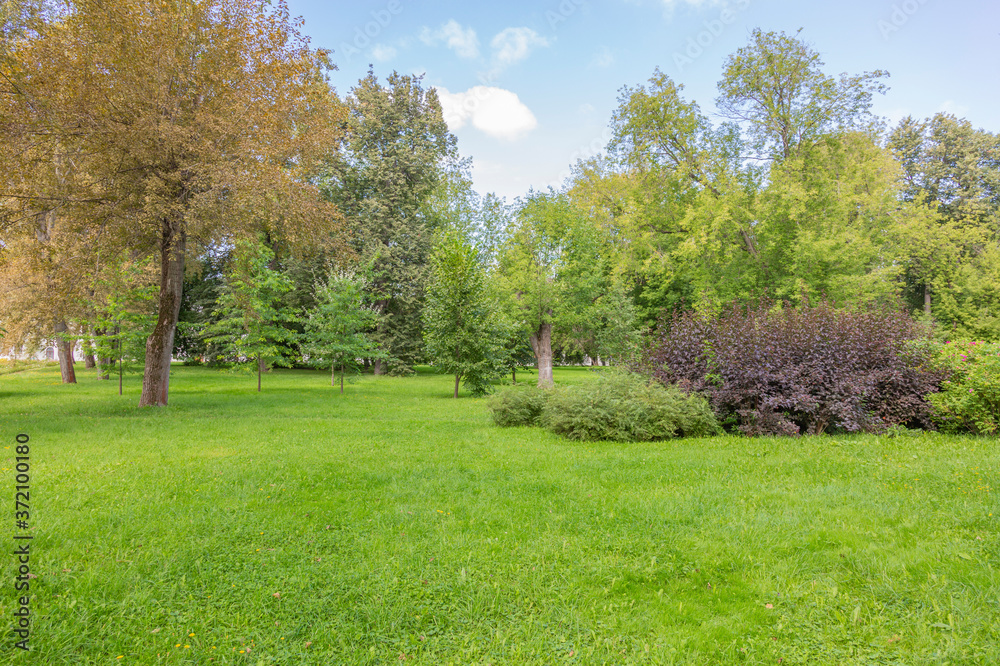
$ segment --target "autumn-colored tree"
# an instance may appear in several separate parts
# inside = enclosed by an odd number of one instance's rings
[[[0,59],[0,156],[6,236],[31,236],[36,217],[57,210],[85,238],[100,236],[101,244],[128,249],[138,256],[153,256],[159,265],[158,320],[148,340],[141,405],[165,405],[168,398],[169,369],[182,294],[185,259],[190,247],[251,235],[260,229],[292,243],[321,242],[342,246],[336,208],[322,201],[310,180],[315,165],[338,145],[344,115],[323,72],[330,64],[325,52],[311,49],[283,1],[265,4],[250,0],[81,0],[56,21],[41,15]],[[80,155],[62,182],[45,175],[58,155]]]

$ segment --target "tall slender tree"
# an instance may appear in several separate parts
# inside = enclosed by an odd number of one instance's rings
[[[453,156],[456,141],[446,126],[435,89],[425,89],[420,78],[392,73],[383,85],[371,70],[352,90],[348,98],[347,143],[327,173],[326,192],[343,212],[353,234],[353,248],[364,262],[373,265],[368,296],[379,314],[374,337],[388,358],[373,360],[376,375],[387,371],[406,372],[421,358],[423,346],[420,315],[435,220],[427,214],[426,203],[440,181],[445,160]]]
[[[475,395],[482,395],[489,391],[491,382],[507,372],[506,345],[509,334],[498,300],[489,288],[483,258],[462,228],[446,227],[439,230],[431,259],[431,271],[424,314],[424,334],[428,352],[436,367],[454,376],[454,397],[458,398],[460,381]]]

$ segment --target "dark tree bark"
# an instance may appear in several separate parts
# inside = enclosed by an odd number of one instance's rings
[[[73,346],[73,341],[65,336],[68,332],[68,327],[65,321],[59,320],[54,327],[62,380],[63,383],[76,383],[75,371],[73,366],[74,362],[72,350]]]
[[[94,345],[91,337],[85,337],[83,340],[84,357],[85,369],[91,369],[96,367],[96,361],[94,353]]]
[[[186,236],[181,220],[164,220],[160,242],[161,273],[157,322],[147,341],[145,370],[139,406],[166,406],[168,399],[170,364],[180,308],[183,289],[184,264],[186,245]]]
[[[542,323],[536,331],[532,333],[530,340],[532,348],[535,354],[538,371],[538,388],[553,387],[553,357],[551,345],[551,335],[552,327],[550,323]]]
[[[459,387],[461,375],[456,373],[455,377],[454,396],[454,398],[458,398]]]

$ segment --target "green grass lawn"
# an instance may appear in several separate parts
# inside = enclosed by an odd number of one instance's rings
[[[265,375],[262,395],[251,376],[175,367],[168,408],[137,410],[139,378],[126,378],[125,397],[117,396],[117,382],[100,382],[81,368],[78,386],[59,385],[58,368],[49,366],[0,376],[0,432],[7,531],[0,610],[5,626],[0,663],[65,664],[779,664],[1000,664],[999,447],[994,439],[937,436],[752,439],[732,437],[639,444],[569,442],[538,429],[500,429],[491,425],[484,400],[450,398],[452,378],[423,373],[413,378],[360,378],[342,397],[322,372],[278,371]],[[10,627],[15,605],[14,436],[30,434],[31,458],[31,652],[16,650]],[[587,381],[593,376],[584,369],[556,369],[557,384]]]

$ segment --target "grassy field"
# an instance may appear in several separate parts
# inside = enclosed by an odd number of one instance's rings
[[[1000,664],[1000,553],[998,483],[1000,448],[995,440],[925,435],[890,438],[866,436],[783,439],[716,438],[653,444],[572,443],[536,429],[500,429],[491,425],[484,400],[450,398],[451,378],[426,374],[405,379],[362,377],[341,397],[323,373],[278,370],[264,377],[264,394],[255,393],[255,379],[206,369],[174,368],[169,408],[137,410],[139,379],[126,379],[125,396],[81,370],[79,386],[59,385],[58,368],[49,366],[0,376],[0,432],[7,531],[0,610],[6,627],[0,663],[65,664]],[[14,439],[17,432],[30,434],[31,652],[15,649],[10,625],[15,610]],[[557,383],[583,382],[593,377],[584,369],[558,369]]]

